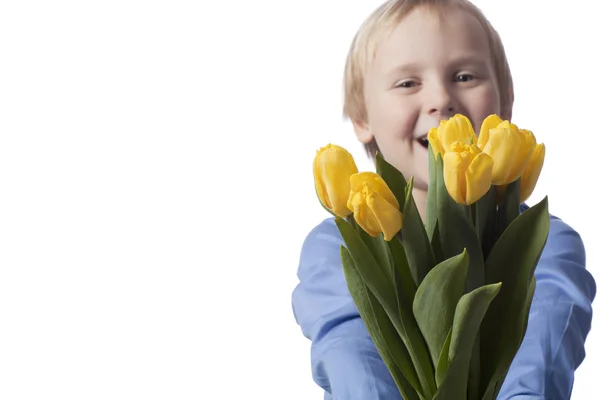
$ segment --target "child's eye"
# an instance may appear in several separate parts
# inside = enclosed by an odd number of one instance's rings
[[[467,82],[472,80],[473,78],[474,80],[474,76],[469,74],[461,74],[456,76],[456,81],[461,82]]]
[[[406,88],[412,88],[418,85],[417,84],[415,81],[404,81],[396,84],[395,87]]]

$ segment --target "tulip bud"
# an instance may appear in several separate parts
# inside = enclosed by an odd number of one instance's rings
[[[524,129],[519,129],[516,125],[512,124],[508,121],[502,121],[497,127],[488,129],[482,123],[482,131],[478,139],[478,144],[482,151],[491,156],[494,161],[492,175],[492,184],[497,185],[506,185],[513,182],[521,176],[530,158],[536,143],[536,139],[532,132]]]
[[[449,194],[457,203],[465,205],[470,205],[476,202],[487,193],[491,186],[492,171],[494,162],[490,156],[482,152],[480,148],[475,144],[470,144],[459,142],[455,142],[449,151],[445,153],[443,161],[444,165],[444,178],[447,190]]]
[[[313,169],[316,191],[319,199],[324,207],[337,216],[344,218],[353,212],[347,207],[350,191],[350,176],[358,172],[358,169],[352,156],[348,151],[341,147],[336,145],[329,144],[318,150],[313,163]]]
[[[537,144],[529,161],[521,177],[520,186],[520,203],[525,202],[530,196],[532,194],[537,182],[542,169],[545,157],[545,148],[544,144]]]
[[[468,118],[460,114],[457,114],[448,120],[442,120],[437,128],[432,128],[428,133],[428,140],[432,147],[433,152],[437,155],[439,153],[443,157],[446,152],[450,150],[454,142],[467,142],[475,136],[471,123]]]
[[[355,220],[360,227],[371,236],[376,237],[382,232],[384,236],[384,240],[389,241],[399,232],[402,227],[402,214],[399,209],[399,204],[396,198],[384,180],[377,173],[367,171],[355,174],[350,177],[350,184],[351,190],[348,202],[348,208],[353,210]]]

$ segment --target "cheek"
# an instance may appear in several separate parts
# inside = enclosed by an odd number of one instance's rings
[[[478,134],[483,120],[490,115],[495,114],[500,115],[500,104],[498,92],[494,87],[489,87],[479,93],[471,102],[472,105],[469,113],[471,116],[473,127]]]
[[[419,171],[427,167],[428,161],[428,153],[417,144],[413,138],[415,126],[418,118],[418,113],[412,112],[409,107],[401,107],[397,105],[394,107],[386,108],[387,112],[381,112],[377,115],[377,119],[372,121],[374,123],[372,126],[375,139],[384,158],[404,174],[407,179],[412,176],[420,176]]]
[[[414,127],[418,116],[418,112],[401,98],[392,94],[385,96],[378,102],[377,107],[372,109],[372,114],[370,114],[370,121],[375,136],[378,141],[386,142],[391,141],[405,141],[412,140]]]

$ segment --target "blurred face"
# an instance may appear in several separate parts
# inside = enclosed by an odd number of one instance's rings
[[[353,121],[358,140],[365,143],[375,140],[383,157],[403,173],[407,179],[414,177],[415,200],[420,190],[426,196],[428,176],[428,145],[426,136],[430,128],[437,126],[442,119],[447,119],[460,112],[471,120],[476,134],[487,115],[500,113],[500,97],[493,69],[492,59],[485,32],[476,19],[462,10],[448,10],[439,18],[433,12],[423,8],[417,8],[404,18],[400,24],[380,43],[374,58],[365,75],[364,92],[368,121]]]

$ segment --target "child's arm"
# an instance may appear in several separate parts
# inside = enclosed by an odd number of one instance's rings
[[[565,223],[553,217],[547,243],[536,269],[537,286],[529,317],[529,323],[525,337],[520,349],[511,366],[509,373],[500,393],[499,400],[510,399],[547,399],[566,400],[570,398],[575,371],[585,357],[584,342],[591,327],[592,311],[591,304],[596,294],[596,287],[593,277],[585,268],[585,252],[583,243],[579,235]]]
[[[307,237],[302,249],[298,271],[300,282],[293,293],[292,302],[295,317],[305,336],[312,341],[311,352],[313,378],[316,383],[333,396],[328,398],[348,400],[402,400],[399,392],[366,329],[347,287],[340,258],[340,246],[343,242],[338,230],[332,219],[328,219],[314,229]]]

